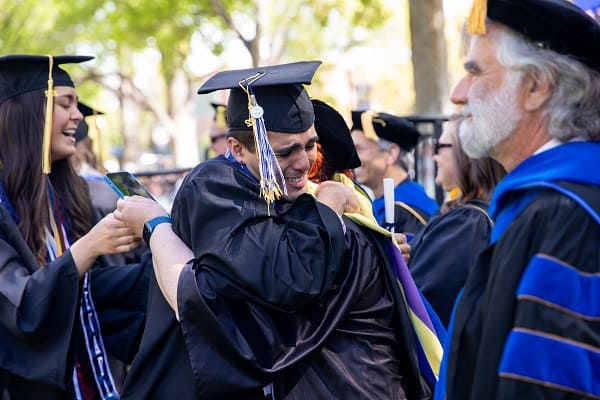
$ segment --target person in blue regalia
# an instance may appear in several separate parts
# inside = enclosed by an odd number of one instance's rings
[[[412,152],[419,140],[420,134],[414,124],[403,118],[385,113],[377,113],[371,110],[352,111],[352,137],[356,146],[362,165],[355,170],[355,178],[359,184],[364,185],[371,189],[373,193],[373,211],[378,222],[383,226],[385,221],[385,208],[383,182],[383,178],[392,178],[394,182],[394,231],[405,234],[410,238],[425,226],[430,217],[437,212],[439,206],[435,200],[429,197],[421,184],[412,180],[410,174],[413,168],[414,158]]]
[[[488,209],[495,222],[489,245],[471,271],[452,317],[440,380],[435,395],[437,399],[565,399],[600,398],[600,332],[598,322],[600,318],[600,220],[600,65],[600,24],[576,6],[565,0],[488,0],[475,2],[469,19],[470,45],[464,65],[466,72],[452,92],[452,101],[463,106],[464,121],[459,133],[464,150],[473,158],[490,156],[502,163],[508,173],[495,189]]]

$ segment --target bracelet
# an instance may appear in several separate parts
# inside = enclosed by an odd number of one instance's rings
[[[149,242],[152,234],[153,234],[155,227],[163,223],[171,223],[171,217],[162,215],[164,216],[160,216],[150,219],[149,221],[145,222],[142,235],[144,241],[149,248]]]

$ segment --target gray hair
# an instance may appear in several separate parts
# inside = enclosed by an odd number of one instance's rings
[[[576,138],[587,140],[600,140],[600,73],[589,68],[580,62],[567,55],[559,54],[527,39],[523,36],[510,30],[502,29],[496,56],[502,65],[513,72],[519,73],[523,76],[528,73],[534,73],[545,79],[553,85],[553,89],[545,109],[545,115],[549,117],[549,132],[550,136],[563,142]]]
[[[399,149],[399,154],[397,159],[396,164],[406,171],[413,180],[415,173],[414,168],[415,161],[413,151],[408,151],[397,145]],[[376,143],[381,150],[386,151],[390,146],[395,144],[387,140],[379,138]]]

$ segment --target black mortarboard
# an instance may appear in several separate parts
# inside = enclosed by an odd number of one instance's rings
[[[306,131],[314,122],[314,114],[309,96],[304,89],[303,84],[310,84],[315,72],[320,65],[321,61],[306,61],[294,63],[237,70],[224,71],[216,74],[204,83],[197,92],[201,94],[209,93],[216,90],[231,89],[227,106],[227,122],[230,130],[252,130],[246,123],[249,117],[248,96],[240,86],[240,83],[247,79],[259,76],[251,85],[256,101],[264,111],[263,119],[267,130],[285,133],[298,133]]]
[[[214,109],[214,119],[215,125],[219,128],[226,128],[227,126],[227,115],[226,117],[227,108],[225,104],[211,102],[211,104]]]
[[[561,54],[572,56],[596,71],[600,71],[600,24],[579,7],[566,0],[474,0],[468,23],[469,32],[473,34],[485,34],[485,16],[491,20],[504,25],[523,35],[530,40]]]
[[[216,90],[231,89],[227,105],[227,123],[230,131],[240,130],[253,132],[260,168],[260,195],[270,204],[282,195],[287,193],[282,172],[276,157],[269,143],[267,131],[286,133],[301,133],[306,131],[314,124],[314,113],[312,103],[302,84],[310,84],[316,70],[320,65],[321,61],[306,61],[280,65],[259,67],[247,69],[224,71],[216,74],[205,82],[198,91],[199,94],[209,93]],[[282,189],[279,185],[278,180],[284,185]]]
[[[0,57],[0,104],[7,99],[29,91],[44,90],[48,88],[49,68],[49,56],[37,55],[8,55]],[[95,58],[91,56],[82,56],[62,55],[52,57],[53,66],[52,70],[53,86],[66,86],[75,87],[68,73],[58,67],[62,64],[79,63]]]
[[[85,119],[86,117],[98,115],[103,115],[104,113],[94,109],[87,105],[81,102],[78,102],[78,109],[82,114],[84,118],[80,121],[78,125],[74,136],[77,143],[78,142],[88,136],[89,127]]]
[[[59,86],[75,87],[68,73],[60,68],[60,64],[79,63],[93,59],[93,56],[79,56],[63,55],[59,56],[41,55],[9,55],[0,57],[0,103],[12,97],[28,92],[45,89],[46,103],[42,150],[42,172],[46,174],[50,173],[51,166],[50,157],[50,147],[54,94],[54,87]]]
[[[371,140],[383,139],[397,144],[403,149],[410,152],[417,144],[420,137],[420,133],[414,124],[407,119],[385,113],[376,113],[370,110],[363,111],[352,111],[352,119],[353,123],[352,130],[359,130],[363,131],[366,137]]]
[[[315,128],[326,162],[337,170],[353,169],[358,167],[362,164],[359,158],[348,127],[342,115],[331,106],[320,100],[312,99],[315,117]]]

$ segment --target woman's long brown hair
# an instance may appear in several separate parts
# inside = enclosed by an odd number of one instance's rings
[[[447,211],[472,200],[480,200],[488,203],[495,188],[498,183],[506,173],[502,165],[492,158],[473,159],[468,157],[461,147],[458,131],[464,118],[459,116],[452,116],[447,124],[454,125],[452,134],[450,135],[452,139],[452,152],[457,170],[457,185],[462,194],[456,199],[445,202],[442,207],[442,213]]]
[[[0,174],[6,195],[14,207],[18,217],[18,228],[41,266],[45,265],[47,253],[46,242],[46,229],[49,225],[48,180],[41,171],[42,149],[42,136],[44,125],[44,112],[45,99],[42,91],[34,91],[11,97],[0,104],[0,161],[2,168]],[[89,231],[91,218],[91,203],[86,185],[73,168],[69,159],[64,159],[53,162],[52,171],[48,178],[54,189],[55,194],[62,204],[62,208],[71,227],[69,238],[71,244]]]

